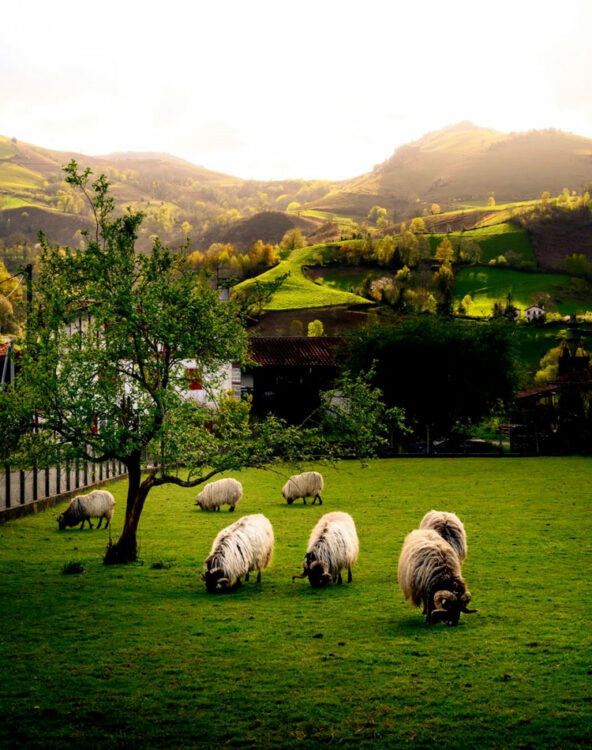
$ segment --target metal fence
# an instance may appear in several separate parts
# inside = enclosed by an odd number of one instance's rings
[[[55,499],[108,480],[120,477],[128,473],[126,468],[120,461],[110,461],[97,464],[81,462],[63,466],[40,469],[14,470],[9,465],[0,471],[0,517],[8,512],[18,508],[25,508],[41,501]]]

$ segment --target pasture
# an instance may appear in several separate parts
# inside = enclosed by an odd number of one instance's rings
[[[272,281],[286,273],[290,274],[270,301],[264,307],[268,310],[301,309],[337,305],[343,305],[368,304],[368,300],[355,294],[331,288],[327,286],[315,283],[303,274],[302,269],[303,265],[315,265],[323,263],[324,244],[294,250],[289,257],[255,278],[244,281],[237,285],[236,289],[246,289],[256,281],[261,282]]]
[[[553,273],[527,273],[511,269],[486,267],[468,267],[461,269],[457,277],[454,292],[455,301],[459,302],[466,294],[470,294],[473,300],[470,310],[470,315],[483,316],[491,314],[495,302],[499,301],[505,304],[508,291],[512,294],[513,304],[521,308],[525,308],[532,304],[538,295],[546,293],[551,296],[552,303],[546,307],[564,315],[584,313],[592,308],[589,289],[585,284],[582,288],[569,275]]]
[[[577,748],[591,743],[590,579],[592,460],[574,457],[503,459],[394,459],[319,467],[325,476],[324,505],[285,504],[279,492],[290,468],[275,473],[251,470],[236,474],[246,490],[236,512],[204,513],[193,505],[197,491],[166,485],[150,492],[140,526],[140,563],[124,567],[104,567],[101,562],[109,531],[58,530],[55,519],[61,507],[0,526],[0,711],[0,744],[3,748],[124,747],[211,748],[228,746],[313,748],[324,742],[359,747]],[[459,627],[431,626],[401,597],[395,576],[403,539],[431,508],[454,511],[464,520],[470,549],[463,570],[478,614],[462,615]],[[276,537],[275,557],[258,585],[252,580],[227,595],[208,595],[198,575],[216,532],[242,515],[262,511],[273,523]],[[339,509],[352,513],[358,528],[361,555],[351,584],[316,591],[304,580],[290,582],[300,570],[310,531],[322,513]],[[122,527],[126,483],[110,485],[117,499],[114,534]],[[63,575],[67,562],[81,562],[87,572],[81,575]]]

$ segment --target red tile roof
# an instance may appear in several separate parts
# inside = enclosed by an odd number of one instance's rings
[[[254,337],[250,339],[249,348],[251,359],[259,365],[278,366],[316,366],[335,367],[337,363],[335,357],[335,348],[345,341],[340,337],[276,337],[270,338]]]

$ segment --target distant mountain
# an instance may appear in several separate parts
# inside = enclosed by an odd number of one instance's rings
[[[463,122],[427,134],[418,140],[399,147],[391,157],[368,173],[339,183],[317,180],[252,181],[222,174],[171,155],[152,152],[128,152],[97,156],[49,150],[0,136],[0,242],[23,237],[34,243],[38,229],[45,229],[51,241],[76,245],[80,239],[75,228],[86,228],[91,218],[86,204],[64,183],[62,167],[74,157],[81,167],[90,167],[95,174],[107,173],[119,211],[128,206],[146,213],[139,240],[140,250],[149,246],[155,233],[166,243],[181,244],[189,234],[195,249],[216,241],[232,241],[243,247],[257,239],[276,243],[281,229],[296,226],[317,239],[330,237],[340,224],[322,224],[335,214],[364,220],[374,204],[387,208],[392,219],[401,221],[421,214],[435,202],[444,210],[485,203],[490,195],[499,203],[539,198],[545,189],[556,195],[564,188],[579,190],[592,182],[592,139],[554,130],[507,134]],[[290,204],[298,204],[301,215],[296,221],[294,211],[286,212]]]
[[[103,156],[89,156],[71,152],[52,151],[0,136],[0,240],[11,242],[24,238],[35,243],[38,230],[43,229],[52,242],[77,245],[80,239],[77,229],[86,229],[91,219],[88,207],[78,194],[74,194],[64,180],[63,166],[74,158],[81,168],[90,167],[95,175],[105,173],[111,182],[112,192],[119,210],[129,206],[146,214],[139,238],[140,250],[149,247],[155,234],[166,242],[179,245],[190,235],[194,247],[201,247],[215,241],[226,241],[228,235],[236,236],[240,245],[260,239],[277,243],[278,228],[299,226],[304,230],[316,231],[320,222],[300,220],[282,211],[293,201],[300,202],[327,194],[331,186],[330,182],[295,180],[268,182],[247,180],[216,172],[167,154],[148,152],[117,153]],[[244,230],[235,224],[250,220],[261,212],[273,212],[274,219],[251,222]],[[254,229],[259,229],[265,234],[252,238]],[[284,218],[278,222],[278,214]]]
[[[478,202],[484,205],[492,194],[498,203],[538,198],[545,189],[556,195],[564,188],[579,190],[592,182],[592,139],[555,130],[534,131],[506,134],[465,121],[425,135],[418,140],[397,148],[392,157],[374,168],[372,172],[342,183],[339,190],[311,204],[313,208],[364,217],[372,205],[380,205],[393,212],[396,218],[420,214],[422,208],[436,202],[443,208],[452,209],[464,203]]]

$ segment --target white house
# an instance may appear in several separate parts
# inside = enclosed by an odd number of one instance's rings
[[[530,322],[541,317],[545,315],[544,306],[532,305],[524,310],[524,314],[527,322]]]

